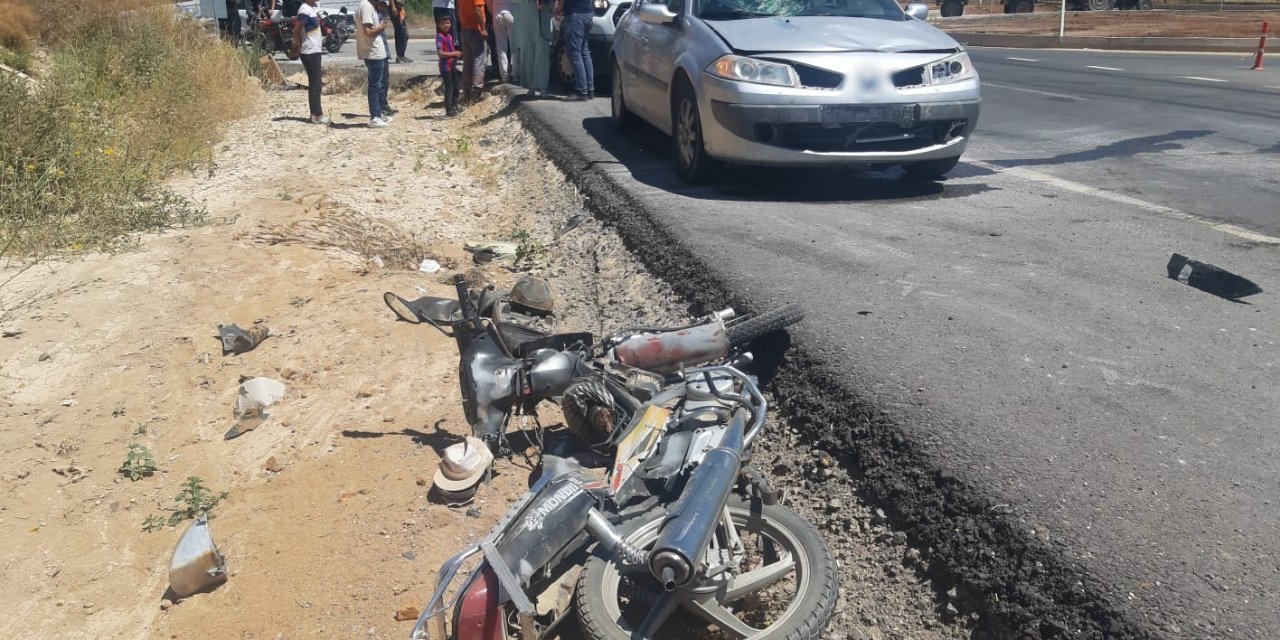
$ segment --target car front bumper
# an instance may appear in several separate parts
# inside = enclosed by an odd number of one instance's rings
[[[710,100],[710,118],[704,118],[703,128],[706,148],[713,157],[741,164],[773,166],[800,165],[856,165],[893,164],[951,158],[962,154],[978,119],[980,99],[961,101],[879,104],[833,105],[776,105],[742,104]]]

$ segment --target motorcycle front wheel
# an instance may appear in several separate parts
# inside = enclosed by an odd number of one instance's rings
[[[344,43],[343,39],[334,37],[326,39],[324,47],[328,53],[333,54],[339,53]]]
[[[814,526],[786,507],[765,505],[756,518],[746,503],[734,500],[727,509],[746,553],[729,573],[722,588],[705,593],[694,593],[680,589],[667,593],[646,568],[621,566],[599,548],[585,564],[574,595],[583,632],[592,640],[630,640],[634,638],[750,638],[754,640],[817,640],[831,620],[838,595],[837,565],[828,547]],[[645,551],[652,547],[666,512],[636,519],[619,529],[628,542]],[[708,554],[709,558],[730,547],[725,526],[719,526]]]

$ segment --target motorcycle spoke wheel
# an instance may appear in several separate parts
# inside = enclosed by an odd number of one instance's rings
[[[590,558],[581,575],[576,596],[581,624],[592,640],[616,640],[640,638],[741,639],[790,640],[816,638],[832,616],[837,590],[834,560],[813,526],[781,507],[767,507],[760,517],[754,517],[745,505],[735,504],[727,510],[741,542],[741,551],[719,590],[712,593],[693,593],[680,589],[668,594],[649,572],[621,566],[597,555]],[[628,541],[642,550],[653,547],[664,513],[622,530]],[[733,547],[727,527],[720,525],[708,554]],[[672,611],[673,598],[679,608]]]

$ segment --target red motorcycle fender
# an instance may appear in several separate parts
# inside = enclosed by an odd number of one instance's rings
[[[455,632],[455,640],[505,640],[505,623],[501,608],[498,603],[499,584],[496,575],[486,563],[479,577],[472,582],[459,602]]]

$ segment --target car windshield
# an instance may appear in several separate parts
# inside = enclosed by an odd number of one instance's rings
[[[696,16],[706,20],[731,20],[764,17],[831,16],[902,20],[904,15],[895,0],[699,0],[696,6]]]

